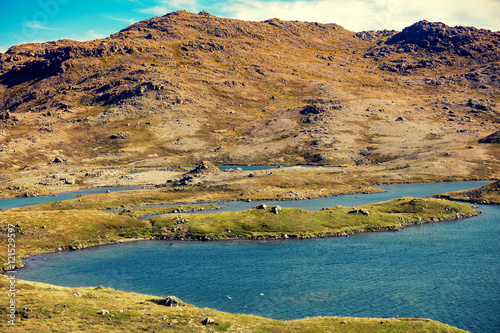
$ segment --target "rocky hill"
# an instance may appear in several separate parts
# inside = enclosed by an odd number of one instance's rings
[[[261,23],[219,18],[204,12],[197,14],[181,11],[136,23],[105,39],[83,42],[66,40],[14,46],[0,56],[0,168],[5,171],[32,170],[60,165],[66,168],[73,166],[172,166],[210,161],[216,164],[310,164],[362,166],[420,174],[454,174],[466,177],[499,177],[499,144],[477,142],[500,129],[500,33],[465,27],[449,27],[442,23],[418,22],[402,31],[372,31],[353,33],[337,25],[270,19]]]

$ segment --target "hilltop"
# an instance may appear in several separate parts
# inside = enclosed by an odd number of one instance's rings
[[[67,40],[14,46],[0,56],[0,168],[6,176],[26,179],[17,183],[3,178],[5,186],[29,185],[28,178],[35,174],[65,170],[80,172],[83,183],[89,168],[110,168],[165,167],[198,164],[204,160],[217,164],[304,164],[349,166],[361,173],[387,177],[387,182],[405,182],[415,178],[449,177],[453,179],[498,178],[499,144],[478,142],[500,129],[499,83],[500,33],[471,27],[450,27],[442,23],[420,21],[400,31],[370,31],[355,33],[336,25],[273,19],[257,22],[219,18],[204,12],[197,14],[180,11],[136,23],[104,39],[82,42]]]

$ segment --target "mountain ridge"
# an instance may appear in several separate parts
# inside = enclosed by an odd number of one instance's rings
[[[478,172],[488,176],[499,175],[490,166],[498,161],[497,146],[477,144],[477,140],[499,130],[499,32],[420,21],[400,31],[351,32],[337,25],[274,19],[258,22],[220,18],[204,12],[197,14],[180,11],[135,23],[104,39],[85,42],[62,41],[14,46],[0,56],[0,168],[8,170],[45,167],[58,156],[76,165],[108,166],[193,164],[205,160],[220,164],[272,163],[377,166],[381,169],[409,169],[411,173],[442,172],[449,166],[458,174],[464,176]],[[304,113],[311,105],[317,111]]]

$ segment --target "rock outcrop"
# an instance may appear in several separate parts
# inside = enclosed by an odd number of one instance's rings
[[[487,136],[487,137],[479,139],[478,142],[481,143],[500,143],[500,131],[498,131],[492,134]]]
[[[204,161],[193,170],[189,172],[189,174],[198,175],[215,175],[220,173],[221,171],[212,163],[208,161]]]
[[[173,296],[168,296],[164,299],[159,301],[158,304],[161,305],[169,307],[178,307],[183,305],[183,304],[180,300]]]

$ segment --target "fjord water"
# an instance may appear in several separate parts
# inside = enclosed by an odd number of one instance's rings
[[[102,285],[117,289],[161,296],[174,295],[191,304],[234,313],[246,313],[281,319],[290,319],[317,316],[389,317],[422,317],[440,321],[475,333],[500,331],[499,309],[500,305],[500,206],[481,206],[482,215],[469,219],[410,227],[398,232],[370,233],[344,238],[263,242],[251,241],[190,242],[154,241],[121,244],[71,252],[46,254],[25,260],[29,266],[17,273],[18,278],[67,286],[91,286]],[[390,186],[378,201],[407,195],[422,196],[448,191],[462,183],[446,183],[431,190],[435,184]],[[352,196],[352,206],[363,200]],[[482,186],[472,182],[469,187]]]

